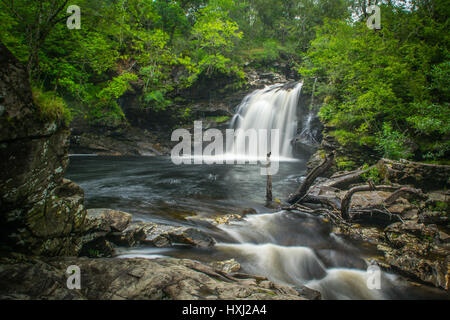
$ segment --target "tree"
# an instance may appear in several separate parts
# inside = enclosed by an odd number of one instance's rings
[[[21,0],[17,1],[11,0],[0,0],[0,8],[16,19],[15,29],[14,33],[19,33],[27,47],[27,58],[26,65],[27,71],[31,79],[34,73],[38,73],[39,59],[39,51],[54,28],[58,23],[67,19],[69,17],[64,13],[69,0]]]

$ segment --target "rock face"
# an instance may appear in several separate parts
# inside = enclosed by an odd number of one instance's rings
[[[67,151],[69,131],[62,122],[46,120],[38,108],[33,102],[30,85],[24,68],[15,58],[4,45],[0,43],[0,208],[0,233],[2,248],[51,256],[56,255],[75,255],[80,249],[80,241],[74,235],[81,231],[86,213],[83,205],[84,195],[83,190],[63,177],[68,161]]]
[[[450,187],[450,166],[446,165],[436,165],[412,162],[410,161],[395,161],[384,159],[378,163],[377,166],[382,176],[389,181],[401,184],[412,185],[425,190],[434,190],[448,188]]]
[[[81,125],[82,129],[79,127],[72,130],[72,134],[70,140],[70,154],[94,154],[108,156],[158,156],[170,153],[170,149],[156,141],[161,141],[161,138],[144,130],[137,128],[124,128],[112,131],[99,128],[91,128]]]
[[[163,299],[184,300],[248,299],[255,300],[304,300],[311,295],[310,289],[305,289],[299,292],[292,288],[275,284],[265,279],[256,277],[236,278],[232,275],[191,260],[166,259],[149,260],[141,259],[98,259],[76,258],[55,258],[43,260],[19,262],[0,261],[0,299],[67,299],[122,300],[126,299],[141,300],[159,300]],[[73,265],[79,266],[81,273],[81,290],[69,290],[66,285],[67,279],[66,269]],[[314,291],[316,299],[318,293]]]

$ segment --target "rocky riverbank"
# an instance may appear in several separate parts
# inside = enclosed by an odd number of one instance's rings
[[[416,282],[435,286],[448,292],[450,281],[450,225],[449,221],[450,205],[449,179],[450,175],[450,166],[433,165],[403,161],[399,162],[383,159],[375,166],[350,172],[337,172],[332,175],[332,168],[323,172],[321,176],[332,176],[328,178],[317,178],[313,184],[307,187],[306,191],[294,205],[285,209],[293,211],[300,211],[322,216],[331,225],[334,233],[348,239],[373,246],[378,253],[368,259],[368,263],[379,265],[382,269],[403,275]],[[310,178],[315,170],[310,170]]]
[[[238,273],[239,265],[234,261],[216,262],[209,265],[187,259],[121,259],[113,258],[116,246],[133,246],[143,244],[156,247],[168,247],[179,244],[197,247],[206,247],[214,245],[214,239],[197,229],[145,223],[133,222],[128,213],[105,209],[87,210],[84,206],[84,192],[79,186],[63,177],[68,163],[69,131],[64,122],[55,118],[46,118],[33,100],[25,69],[4,46],[0,43],[0,146],[1,150],[0,195],[0,236],[0,299],[294,299],[298,300],[321,298],[317,292],[306,288],[295,289],[270,282],[266,278]],[[66,283],[68,266],[77,265],[81,270],[81,290],[68,290]],[[89,149],[109,153],[95,137],[90,137]],[[128,140],[115,149],[121,154],[129,152]],[[150,152],[159,152],[155,146],[148,146]]]

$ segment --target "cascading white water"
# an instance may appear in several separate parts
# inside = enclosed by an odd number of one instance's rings
[[[340,264],[339,258],[340,250],[344,249],[341,243],[333,243],[333,237],[323,239],[323,234],[317,229],[320,218],[314,217],[300,219],[286,212],[280,212],[271,214],[260,214],[248,216],[241,221],[235,222],[229,225],[222,225],[218,227],[229,234],[238,243],[217,243],[216,248],[233,256],[241,256],[241,265],[248,272],[252,274],[264,275],[271,280],[285,285],[304,286],[320,291],[323,299],[386,299],[395,288],[403,285],[398,277],[387,273],[381,273],[381,290],[369,288],[368,283],[371,274],[362,268],[332,267],[333,264]],[[311,228],[317,233],[318,242],[313,244],[314,249],[304,245],[287,245],[291,237],[296,238],[294,243],[305,242],[311,235],[304,236],[304,231]],[[336,249],[332,254],[316,254],[325,243]],[[290,227],[300,230],[298,234],[294,234]],[[347,253],[342,255],[346,260],[351,258]],[[284,228],[286,236],[279,234]],[[330,266],[326,266],[323,261],[327,261]]]
[[[303,83],[299,83],[289,89],[285,89],[283,84],[272,85],[261,90],[258,90],[247,96],[238,107],[237,112],[231,123],[231,128],[237,131],[235,140],[230,142],[227,148],[236,158],[245,157],[265,159],[266,153],[272,151],[273,143],[270,134],[272,129],[280,129],[279,154],[280,158],[293,158],[293,152],[292,142],[297,132],[297,108]],[[268,136],[268,149],[258,146],[257,151],[249,146],[245,138],[239,139],[245,135],[248,130],[267,130]]]

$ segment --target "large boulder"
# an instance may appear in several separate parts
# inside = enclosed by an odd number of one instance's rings
[[[90,209],[87,211],[86,222],[86,231],[92,231],[99,232],[97,231],[109,232],[113,231],[120,232],[124,231],[129,225],[132,219],[132,215],[128,213],[120,211],[108,209]]]
[[[34,104],[27,74],[24,67],[9,51],[4,45],[0,43],[0,209],[0,237],[2,250],[11,250],[44,255],[76,255],[80,249],[80,240],[75,235],[82,231],[86,212],[83,206],[84,196],[83,190],[71,182],[63,179],[68,160],[68,141],[69,131],[62,120],[51,120],[44,116],[38,107]]]
[[[187,245],[192,247],[207,248],[215,245],[215,240],[210,236],[204,232],[195,228],[159,224],[147,222],[134,222],[127,229],[111,238],[111,241],[119,245],[128,246],[134,246],[138,244],[148,245],[161,248],[166,247],[171,247],[177,244]]]

